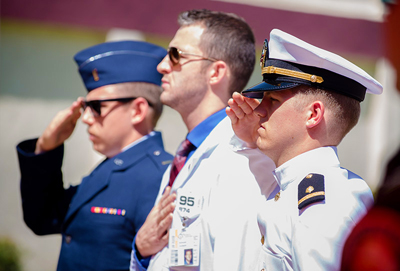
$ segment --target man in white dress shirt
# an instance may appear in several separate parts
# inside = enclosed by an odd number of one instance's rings
[[[174,167],[169,167],[164,175],[156,204],[136,236],[133,246],[131,270],[198,270],[202,271],[239,270],[251,270],[255,268],[259,242],[261,236],[258,229],[256,209],[263,194],[268,197],[276,185],[272,172],[275,167],[274,163],[259,150],[250,148],[235,136],[225,110],[228,101],[235,90],[240,92],[245,86],[254,68],[255,54],[253,33],[247,23],[237,15],[207,10],[190,10],[180,14],[179,19],[180,27],[169,44],[168,55],[158,64],[158,71],[163,74],[161,101],[179,112],[188,130],[187,140],[193,145],[184,165],[177,175]],[[192,260],[190,264],[183,260],[186,250],[192,250]],[[177,193],[176,208],[173,202]]]
[[[260,207],[258,221],[262,237],[257,270],[338,270],[340,266],[341,251],[347,236],[355,224],[366,212],[373,202],[373,196],[367,184],[357,175],[340,167],[336,147],[347,133],[356,125],[360,112],[360,103],[364,98],[366,93],[380,94],[383,88],[378,82],[357,66],[335,54],[316,47],[275,28],[271,33],[269,43],[266,39],[261,60],[263,82],[242,92],[243,96],[236,92],[228,103],[227,113],[231,120],[236,134],[251,145],[257,147],[274,161],[277,167],[274,172],[278,187]]]

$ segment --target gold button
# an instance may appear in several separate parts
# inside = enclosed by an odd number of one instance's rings
[[[65,241],[67,244],[71,244],[70,243],[72,239],[73,238],[69,235],[68,234],[65,238]]]
[[[317,77],[314,75],[312,75],[310,79],[311,82],[315,83],[317,81]]]
[[[278,201],[280,197],[280,192],[279,192],[275,195],[274,200],[277,201]]]

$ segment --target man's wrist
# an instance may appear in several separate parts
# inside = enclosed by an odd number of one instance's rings
[[[145,258],[146,257],[144,257],[141,255],[139,250],[136,244],[136,243],[135,241],[134,245],[136,256],[139,261],[140,261]]]
[[[138,248],[137,247],[136,242],[134,242],[134,245],[135,255],[138,261],[139,263],[140,261],[141,266],[145,268],[146,270],[148,267],[150,262],[151,256],[145,257],[143,257],[140,253]]]

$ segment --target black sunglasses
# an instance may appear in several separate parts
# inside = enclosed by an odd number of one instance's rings
[[[179,63],[181,56],[186,55],[187,55],[199,57],[201,58],[196,60],[205,60],[214,61],[212,62],[218,61],[217,59],[206,57],[195,54],[187,53],[183,52],[175,47],[169,47],[168,50],[168,55],[170,60],[174,66],[178,64],[180,64]]]
[[[94,116],[97,117],[101,116],[101,103],[103,102],[116,101],[125,103],[131,101],[135,99],[137,99],[137,97],[127,97],[125,98],[116,98],[110,99],[96,100],[86,101],[82,101],[82,106],[83,110],[86,110],[87,107],[90,107],[92,111]],[[153,105],[151,103],[147,101],[150,107],[151,106]]]

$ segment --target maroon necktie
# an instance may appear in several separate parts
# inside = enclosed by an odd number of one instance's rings
[[[169,184],[172,188],[172,185],[177,175],[184,165],[186,160],[189,153],[196,148],[188,139],[185,139],[180,145],[175,156],[171,167]]]

